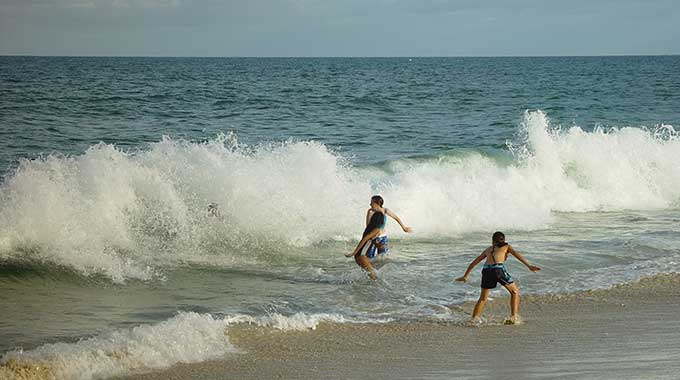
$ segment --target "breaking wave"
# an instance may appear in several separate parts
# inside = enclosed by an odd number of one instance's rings
[[[244,146],[232,135],[222,135],[204,144],[166,138],[139,152],[127,152],[109,144],[97,144],[78,157],[53,155],[37,160],[23,161],[0,187],[0,259],[50,263],[71,268],[85,275],[102,274],[119,283],[128,278],[153,279],[163,267],[194,263],[231,267],[250,262],[260,265],[275,256],[310,251],[318,242],[353,240],[359,232],[370,195],[380,192],[388,205],[417,232],[404,238],[417,239],[499,229],[531,230],[549,226],[553,212],[582,212],[631,209],[638,210],[676,208],[680,197],[680,168],[676,156],[680,149],[680,139],[672,126],[660,126],[653,130],[640,128],[602,129],[587,132],[577,126],[562,129],[552,126],[546,114],[540,111],[526,112],[516,140],[503,158],[493,157],[476,152],[455,152],[426,159],[407,158],[372,166],[352,166],[350,162],[318,142],[288,142],[274,145]],[[213,211],[207,209],[209,204],[217,204]]]

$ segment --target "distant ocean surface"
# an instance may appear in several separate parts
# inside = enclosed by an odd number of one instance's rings
[[[562,293],[628,283],[646,275],[678,271],[680,250],[680,56],[505,58],[120,58],[21,57],[0,57],[0,362],[30,359],[51,363],[62,378],[97,379],[142,369],[210,359],[238,350],[223,334],[232,324],[251,323],[281,330],[314,328],[318,323],[383,323],[389,321],[462,321],[469,317],[448,306],[477,298],[480,267],[465,285],[450,282],[487,246],[495,229],[504,231],[510,243],[543,270],[535,275],[511,258],[508,265],[523,294]],[[379,194],[414,232],[407,235],[389,220],[390,258],[379,262],[379,281],[374,285],[344,253],[351,252],[363,229],[372,194]],[[208,213],[209,203],[218,203],[219,216]]]

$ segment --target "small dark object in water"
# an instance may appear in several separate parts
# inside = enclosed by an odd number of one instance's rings
[[[218,204],[216,203],[209,203],[207,207],[208,212],[208,216],[217,217],[221,216],[220,215],[218,208]]]

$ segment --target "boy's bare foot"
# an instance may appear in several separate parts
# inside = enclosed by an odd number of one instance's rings
[[[509,317],[504,320],[504,325],[517,325],[522,324],[522,321],[520,316],[519,315],[515,315]]]

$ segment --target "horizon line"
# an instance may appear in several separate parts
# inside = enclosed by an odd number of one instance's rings
[[[399,55],[371,56],[351,55],[343,56],[321,55],[317,56],[313,55],[287,56],[263,56],[256,55],[252,56],[206,55],[103,55],[90,55],[86,54],[82,55],[42,54],[8,54],[0,53],[0,57],[26,57],[45,58],[49,57],[58,58],[243,58],[279,59],[322,58],[402,58],[408,59],[417,58],[564,58],[571,57],[575,58],[602,57],[663,57],[680,56],[680,53],[662,54],[620,54],[582,55],[423,55],[403,56]]]

